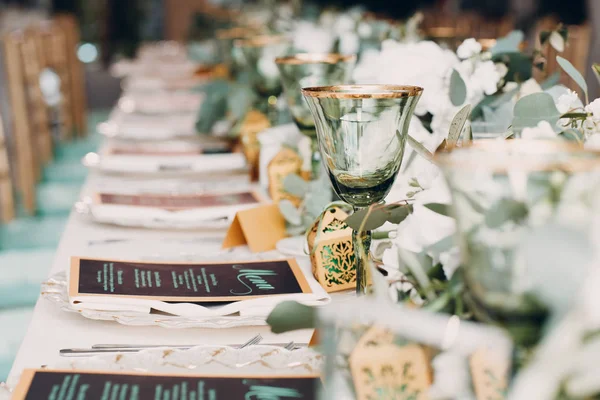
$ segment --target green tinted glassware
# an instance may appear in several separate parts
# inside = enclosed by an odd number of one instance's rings
[[[292,118],[302,133],[311,139],[312,161],[312,180],[317,179],[321,165],[315,124],[307,104],[302,95],[301,88],[306,87],[339,85],[349,83],[356,60],[356,55],[326,54],[305,54],[276,58],[284,89],[285,95]]]
[[[275,63],[275,59],[287,54],[291,46],[291,42],[288,37],[280,35],[263,35],[234,41],[234,46],[240,50],[244,57],[247,69],[250,74],[250,82],[259,99],[257,105],[258,110],[267,112],[271,121],[275,122],[277,119],[276,107],[277,97],[282,93],[282,86],[279,71]]]
[[[591,222],[600,211],[600,153],[586,150],[579,146],[553,141],[515,139],[509,141],[483,140],[436,155],[437,163],[442,169],[452,194],[454,215],[456,219],[469,307],[473,309],[475,318],[486,323],[492,321],[507,329],[517,344],[526,347],[534,345],[541,334],[547,311],[538,298],[533,295],[530,267],[520,245],[532,229],[549,224],[559,224],[589,237],[595,227]]]
[[[382,202],[390,190],[399,171],[404,152],[409,125],[415,108],[423,89],[415,86],[375,85],[339,85],[303,88],[302,91],[314,119],[323,163],[336,193],[340,198],[354,207],[355,211]],[[367,264],[367,260],[371,237],[370,232],[354,232],[353,236],[357,276],[357,293],[364,294],[367,290],[369,268]]]

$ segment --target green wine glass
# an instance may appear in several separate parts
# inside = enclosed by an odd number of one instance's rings
[[[307,104],[302,95],[301,88],[306,87],[339,85],[347,83],[351,77],[356,60],[356,55],[302,53],[290,56],[277,58],[275,61],[278,66],[280,73],[285,95],[292,118],[301,132],[311,140],[311,173],[313,181],[318,178],[321,162],[314,119],[311,114]]]
[[[415,86],[381,85],[339,85],[303,88],[302,92],[315,121],[318,140],[323,163],[337,195],[357,211],[383,201],[393,185],[401,165],[410,121],[423,89]],[[368,258],[371,238],[370,232],[361,232],[353,231],[353,240],[355,255],[358,294],[366,294],[368,290],[369,274]]]

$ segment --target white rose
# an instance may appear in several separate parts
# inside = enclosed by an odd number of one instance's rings
[[[585,109],[588,113],[592,113],[593,119],[597,121],[600,121],[600,98],[596,99],[585,107]]]
[[[333,33],[326,29],[317,26],[316,24],[308,22],[299,22],[297,25],[293,35],[293,43],[296,50],[312,53],[327,53],[332,51],[334,45],[335,37]]]
[[[462,59],[467,59],[472,57],[480,53],[482,49],[482,45],[474,38],[467,39],[458,47],[457,52],[458,57]]]
[[[522,139],[556,139],[558,136],[548,121],[540,121],[536,127],[528,127],[523,129],[521,135]]]

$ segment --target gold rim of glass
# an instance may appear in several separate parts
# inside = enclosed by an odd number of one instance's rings
[[[324,86],[302,88],[303,95],[310,97],[344,99],[388,99],[408,97],[418,96],[423,92],[423,88],[417,86],[395,85],[369,84],[350,84],[346,85]]]
[[[238,39],[234,41],[234,45],[240,47],[264,47],[266,46],[290,42],[290,38],[286,36],[282,35],[259,35],[246,38]]]
[[[220,29],[216,31],[216,39],[241,39],[250,37],[259,33],[254,29],[242,27],[234,27],[227,29]]]
[[[277,64],[294,65],[317,64],[336,64],[342,62],[349,62],[356,61],[356,55],[353,54],[349,55],[334,53],[301,53],[290,56],[276,58],[275,61]]]
[[[495,172],[505,172],[513,170],[547,171],[560,170],[572,172],[596,169],[600,169],[600,151],[585,149],[580,145],[552,140],[513,139],[511,140],[477,140],[463,146],[454,146],[441,151],[434,155],[434,161],[437,165],[451,169],[458,169],[473,168],[477,170],[491,170]],[[540,160],[533,156],[559,154],[569,154],[568,159],[548,160]],[[512,157],[523,156],[517,160],[513,160],[509,163],[504,160],[492,156],[503,154],[508,155],[512,153]],[[490,157],[472,157],[470,150],[477,150],[481,153],[490,154]],[[464,153],[464,158],[456,155],[460,153]]]

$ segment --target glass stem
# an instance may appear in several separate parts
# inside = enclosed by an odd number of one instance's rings
[[[371,231],[361,231],[361,232],[353,230],[352,237],[355,258],[356,274],[356,292],[358,296],[365,295],[369,293],[368,285],[369,287],[371,269],[369,263],[369,259],[371,240]],[[355,208],[355,212],[359,210],[359,208]]]
[[[267,100],[267,116],[271,126],[276,126],[278,123],[279,115],[277,107],[277,98],[274,96],[270,96]]]
[[[311,180],[316,180],[320,177],[321,162],[321,158],[319,150],[318,140],[315,136],[310,138],[311,142],[311,175],[312,173]]]

